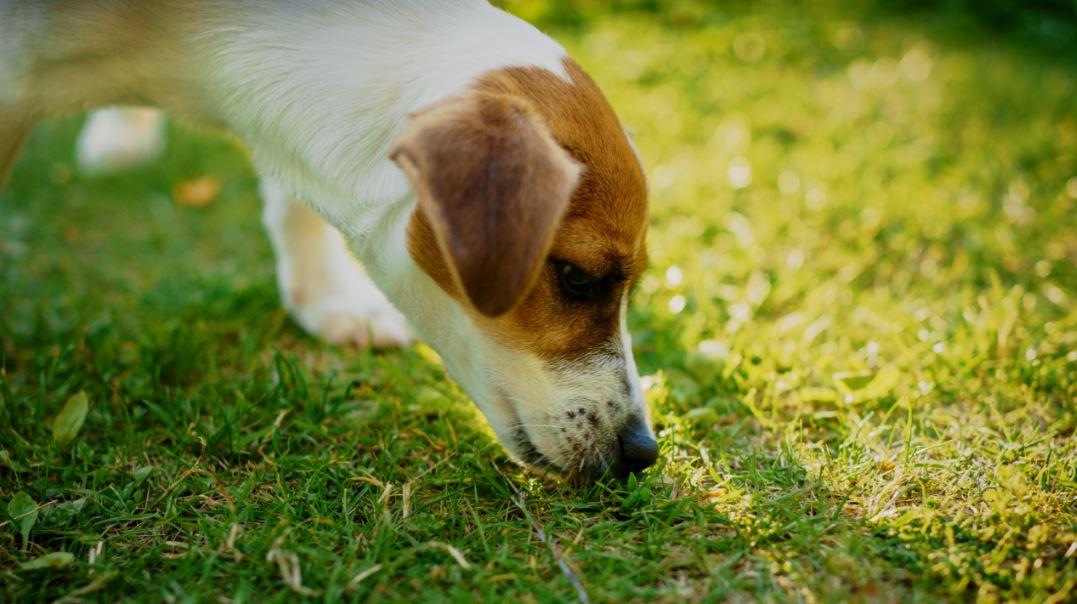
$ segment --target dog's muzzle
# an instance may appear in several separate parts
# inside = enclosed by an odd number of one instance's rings
[[[616,476],[623,478],[633,473],[638,473],[654,464],[658,457],[658,445],[645,421],[638,417],[634,417],[627,422],[618,435],[618,453],[616,460],[611,469]]]

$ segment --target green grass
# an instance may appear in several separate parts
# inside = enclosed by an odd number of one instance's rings
[[[661,444],[661,462],[638,481],[580,489],[540,479],[510,463],[472,406],[424,347],[383,354],[325,346],[305,336],[278,306],[270,248],[260,228],[254,178],[242,152],[223,138],[173,127],[166,157],[146,168],[94,180],[77,175],[70,160],[79,119],[49,124],[37,130],[0,206],[0,600],[244,600],[338,599],[558,601],[577,597],[555,551],[595,601],[769,600],[790,601],[993,599],[1061,602],[1077,598],[1077,103],[1077,61],[1024,33],[988,31],[953,10],[905,16],[875,8],[821,3],[791,8],[678,2],[658,12],[600,13],[591,3],[569,14],[518,1],[513,8],[549,28],[597,79],[634,132],[651,177],[653,262],[634,302],[631,324]],[[72,394],[87,392],[90,412],[73,442],[63,447],[53,440],[53,421]],[[200,209],[172,202],[173,185],[207,175],[222,181],[220,198]],[[6,511],[19,491],[38,504],[26,544]],[[26,570],[22,565],[52,551],[73,554],[48,569]]]

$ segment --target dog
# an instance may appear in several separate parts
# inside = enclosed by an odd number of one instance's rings
[[[414,333],[439,353],[447,371],[477,404],[512,458],[534,468],[584,482],[641,472],[659,457],[625,324],[629,295],[646,264],[647,190],[642,162],[617,116],[594,82],[560,45],[530,25],[482,0],[186,0],[0,0],[0,187],[8,176],[26,139],[37,121],[111,105],[151,105],[174,117],[228,129],[249,147],[265,201],[264,220],[275,251],[282,301],[302,327],[323,338],[384,347],[406,344]]]

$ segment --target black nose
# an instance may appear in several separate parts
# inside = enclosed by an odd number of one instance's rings
[[[658,446],[645,421],[639,418],[634,418],[622,430],[619,436],[620,452],[620,474],[625,477],[630,473],[640,472],[650,466],[658,459]]]

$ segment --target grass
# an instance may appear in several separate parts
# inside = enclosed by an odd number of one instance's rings
[[[602,14],[590,3],[561,11],[517,1],[511,8],[547,27],[596,77],[633,131],[649,171],[653,202],[652,265],[635,300],[631,324],[661,443],[661,462],[639,480],[580,489],[541,480],[510,463],[470,404],[423,346],[385,354],[328,347],[305,336],[278,306],[270,249],[259,225],[255,181],[243,153],[225,139],[172,126],[166,157],[146,168],[98,179],[77,175],[70,160],[79,118],[38,129],[0,202],[0,593],[2,601],[92,600],[480,600],[561,601],[576,598],[575,575],[592,601],[770,600],[797,601],[977,599],[1062,602],[1077,599],[1077,222],[1077,62],[1025,33],[983,29],[955,9],[906,16],[861,4],[667,4],[662,11]],[[71,443],[55,441],[52,428],[67,400],[85,391],[90,411]],[[221,182],[218,198],[202,208],[174,203],[172,187],[204,176]]]

